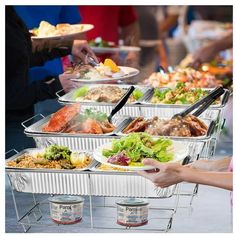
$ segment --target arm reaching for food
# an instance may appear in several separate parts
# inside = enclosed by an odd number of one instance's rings
[[[56,48],[50,48],[52,47],[48,44],[44,44],[39,47],[34,47],[34,49],[31,58],[31,66],[36,66],[41,65],[45,62],[52,59],[60,57],[65,56],[71,53],[76,61],[81,61],[85,64],[88,64],[88,56],[92,57],[95,61],[95,62],[99,63],[97,58],[90,47],[89,46],[86,40],[75,40],[73,41],[68,41],[64,43],[62,42],[58,43]]]
[[[215,58],[215,57],[220,51],[228,49],[233,47],[233,33],[231,32],[226,36],[220,39],[208,44],[205,46],[199,49],[193,56],[193,62],[190,64],[194,67],[198,67],[201,63],[208,62]]]
[[[227,157],[222,159],[216,160],[198,160],[192,163],[187,165],[187,166],[191,168],[203,170],[208,171],[218,171],[220,172],[227,171],[229,167],[230,163],[232,159],[231,157]]]
[[[150,180],[157,186],[163,188],[185,181],[190,183],[194,183],[212,186],[229,190],[233,190],[233,176],[232,172],[212,172],[196,169],[185,167],[178,163],[170,163],[164,164],[154,160],[150,159],[143,160],[143,164],[153,166],[155,169],[151,171],[139,171],[138,173],[144,177]]]

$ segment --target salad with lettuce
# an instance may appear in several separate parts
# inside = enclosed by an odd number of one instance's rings
[[[154,92],[151,102],[157,104],[192,104],[194,103],[203,97],[208,96],[209,92],[200,88],[192,89],[188,88],[185,84],[186,83],[179,82],[176,87],[176,88],[173,89],[169,88],[162,90],[158,88],[155,89]],[[219,103],[218,99],[215,103]]]
[[[154,139],[148,134],[143,132],[144,133],[132,133],[127,136],[123,137],[119,139],[114,139],[112,143],[111,149],[103,149],[102,154],[107,158],[107,162],[112,164],[124,166],[143,166],[142,161],[145,158],[152,158],[161,162],[167,162],[173,160],[174,156],[173,147],[173,142],[169,139],[164,138]]]

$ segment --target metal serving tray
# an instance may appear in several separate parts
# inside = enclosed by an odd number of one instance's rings
[[[160,117],[164,119],[169,119],[174,115],[186,109],[187,108],[181,107],[183,108],[177,107],[173,108],[165,107],[156,107],[152,107],[150,110],[150,107],[141,107],[140,110],[140,115],[138,116],[151,117],[156,116]],[[199,118],[203,119],[207,119],[218,122],[220,118],[221,110],[219,109],[208,109],[199,116]],[[131,114],[130,116],[132,116]]]
[[[43,193],[48,194],[60,194],[68,192],[72,194],[76,194],[87,195],[89,192],[89,187],[88,172],[89,168],[97,162],[94,159],[87,167],[80,169],[67,170],[58,169],[20,168],[6,166],[5,168],[11,182],[13,189],[19,192]],[[14,155],[6,160],[5,163],[11,160],[15,160],[24,154],[40,151],[43,149],[31,148],[30,149],[26,149]],[[82,173],[79,176],[78,173]],[[78,183],[80,184],[73,184]]]
[[[163,189],[157,187],[150,181],[140,176],[134,171],[125,171],[105,170],[101,170],[97,168],[102,164],[98,162],[94,164],[96,165],[91,166],[90,170],[94,173],[91,177],[92,188],[96,196],[116,196],[123,197],[127,196],[132,197],[144,197],[167,198],[171,197],[175,193],[176,185],[171,186]]]
[[[31,125],[28,127],[25,126],[25,122],[22,123],[22,124],[25,128],[24,132],[27,136],[32,137],[38,136],[43,137],[89,137],[104,137],[117,135],[115,134],[120,131],[126,123],[124,120],[128,118],[115,116],[112,118],[112,122],[116,127],[116,129],[112,132],[104,134],[85,134],[81,133],[75,134],[71,133],[53,132],[46,132],[42,131],[42,129],[48,122],[52,116],[53,115],[49,115],[49,116],[43,118],[32,125]],[[28,122],[29,120],[25,121]]]
[[[16,160],[22,156],[26,154],[31,154],[40,153],[45,149],[39,148],[27,148],[29,149],[25,149],[22,151],[17,153],[11,157],[5,160],[6,168],[6,170],[15,170],[24,171],[29,172],[27,171],[34,172],[54,172],[65,173],[65,171],[71,173],[78,172],[86,170],[89,170],[93,165],[97,163],[95,159],[93,157],[93,153],[90,151],[77,150],[79,151],[77,152],[86,152],[91,155],[92,159],[91,163],[85,167],[84,168],[76,169],[70,169],[72,170],[66,169],[58,169],[40,168],[25,168],[13,167],[7,166],[7,162],[11,161]]]
[[[154,88],[152,88],[147,91],[145,95],[145,99],[142,101],[142,105],[144,105],[148,107],[158,107],[175,108],[180,108],[184,107],[184,108],[191,105],[192,104],[164,104],[152,103],[151,100],[153,98],[154,92]],[[227,103],[230,96],[230,91],[226,89],[224,89],[224,93],[223,93],[220,98],[220,102],[221,103],[212,105],[208,108],[210,109],[214,108],[215,109],[222,109],[226,104]],[[170,88],[165,87],[161,87],[157,89],[160,89],[162,92]],[[201,88],[205,91],[211,92],[214,89]]]
[[[14,190],[21,192],[27,192],[45,194],[62,194],[81,195],[104,196],[135,197],[158,197],[162,198],[169,197],[175,192],[176,185],[171,187],[162,189],[158,188],[148,180],[140,176],[135,172],[119,172],[97,171],[92,167],[98,164],[95,162],[88,168],[91,170],[82,170],[78,171],[74,170],[63,170],[41,169],[34,169],[12,168],[6,167],[6,172],[8,175]],[[183,142],[189,147],[189,154],[192,158],[194,160],[201,156],[204,146],[204,142]],[[105,143],[112,140],[103,139],[103,138],[98,139],[94,138],[95,139],[86,138],[87,145],[91,145],[90,141],[95,140]],[[6,160],[8,161],[17,158],[30,149],[27,149]],[[69,147],[70,149],[91,151],[93,149],[84,149],[82,148],[78,149]]]
[[[201,119],[208,127],[206,135],[194,137],[187,137],[171,136],[167,136],[151,135],[154,137],[162,137],[180,140],[189,140],[187,141],[193,140],[191,141],[197,140],[206,141],[212,138],[212,136],[215,131],[216,126],[216,122],[209,119]],[[124,119],[124,123],[127,124],[123,126],[122,130],[118,131],[120,132],[116,134],[120,136],[125,136],[128,134],[124,134],[123,131],[136,117],[131,117]],[[153,118],[153,116],[148,116],[150,117],[144,117],[144,120]],[[161,116],[160,119],[163,119]]]
[[[76,90],[76,89],[60,97],[59,92],[60,94],[60,90],[57,94],[58,98],[59,96],[58,102],[64,104],[70,104],[79,102],[80,103],[84,105],[88,105],[97,106],[95,105],[104,106],[114,106],[117,104],[115,103],[97,102],[96,101],[86,100],[80,99],[82,100],[75,100],[73,99],[73,95]],[[150,87],[145,86],[133,85],[135,87],[135,89],[139,89],[142,93],[143,91],[143,96],[135,102],[127,103],[126,106],[132,106],[141,104],[144,99],[146,99],[147,94],[151,93],[148,91],[153,89]],[[100,84],[86,85],[84,84],[78,87],[79,88],[85,86],[89,87],[89,89],[98,87],[103,86],[111,86],[118,87],[123,89],[128,90],[132,85],[124,85]]]

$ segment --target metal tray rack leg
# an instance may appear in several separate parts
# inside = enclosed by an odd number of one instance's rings
[[[38,221],[42,218],[42,213],[39,207],[39,203],[37,203],[34,193],[32,193],[33,205],[28,211],[21,216],[20,215],[16,199],[15,191],[12,185],[11,180],[9,176],[10,175],[7,175],[10,183],[11,190],[13,201],[14,206],[16,214],[17,220],[18,223],[21,224],[22,227],[24,232],[26,233],[31,227],[30,222],[28,217],[32,210],[36,208],[37,208],[39,214],[38,218],[35,213],[34,211],[34,214],[35,220]],[[26,217],[29,224],[24,224],[20,223],[22,219],[24,219]]]
[[[116,208],[115,204],[108,204],[110,197],[99,197],[104,199],[102,204],[93,204],[92,210],[96,213],[92,213],[93,217],[93,228],[96,229],[116,230],[116,232],[121,231],[125,231],[130,232],[128,231],[145,232],[168,232],[172,227],[174,216],[178,207],[179,197],[178,194],[174,196],[174,203],[172,207],[152,206],[149,207],[149,214],[148,225],[137,227],[133,227],[121,226],[116,223]],[[100,214],[101,210],[103,213],[103,223],[105,220],[106,224],[103,224],[100,220]],[[163,199],[148,198],[150,202],[150,200],[158,201],[162,201]]]

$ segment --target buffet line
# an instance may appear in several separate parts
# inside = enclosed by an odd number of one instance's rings
[[[133,85],[97,83],[103,81],[103,76],[110,77],[104,81],[116,81],[137,75],[137,71],[127,70],[123,71],[109,60],[96,71],[89,66],[73,67],[66,73],[79,73],[78,82],[83,74],[82,83],[77,88],[62,96],[58,92],[58,102],[64,106],[53,114],[45,117],[41,114],[33,117],[23,122],[24,131],[27,136],[34,138],[37,148],[23,150],[6,160],[6,171],[9,177],[13,191],[42,194],[63,195],[76,195],[89,196],[91,201],[91,196],[137,198],[169,198],[176,193],[177,185],[162,189],[137,174],[136,170],[151,169],[147,166],[143,166],[142,159],[150,157],[162,162],[179,162],[183,164],[187,164],[200,158],[212,158],[217,140],[224,124],[223,110],[232,94],[228,82],[224,84],[214,73],[230,72],[217,69],[213,70],[211,65],[203,65],[200,71],[188,68],[179,68],[167,71],[161,70],[151,75],[143,84]],[[141,203],[124,203],[124,201],[117,204],[119,209],[125,206],[139,206]],[[128,225],[118,219],[120,225],[130,227],[143,225]],[[143,201],[140,206],[148,206]],[[172,226],[169,222],[168,230]],[[115,75],[109,74],[112,70]],[[222,85],[228,87],[223,89]]]

